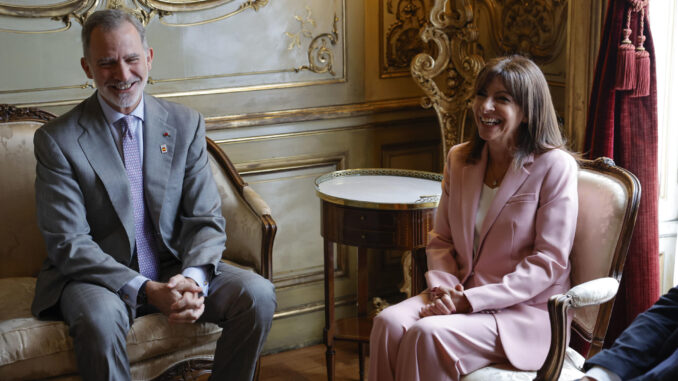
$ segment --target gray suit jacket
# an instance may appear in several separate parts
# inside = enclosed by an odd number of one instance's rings
[[[38,224],[46,242],[48,255],[38,276],[32,311],[37,317],[56,304],[66,283],[75,280],[98,284],[116,292],[139,273],[132,268],[135,243],[135,232],[132,201],[128,180],[122,159],[95,94],[73,109],[40,128],[35,134],[34,143],[37,162],[36,195]],[[145,120],[143,128],[145,197],[150,216],[158,237],[158,246],[181,262],[181,269],[192,266],[210,265],[213,273],[225,247],[225,223],[220,210],[220,198],[210,170],[206,149],[204,121],[199,113],[184,106],[161,100],[144,94]]]

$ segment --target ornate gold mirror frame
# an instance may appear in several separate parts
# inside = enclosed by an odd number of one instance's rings
[[[6,29],[0,29],[0,31],[20,33],[50,33],[68,30],[71,26],[71,19],[74,19],[81,24],[85,18],[99,5],[100,0],[69,0],[67,1],[45,5],[13,5],[0,2],[0,15],[21,18],[46,18],[63,23],[62,27],[55,29],[35,31],[29,31]]]
[[[7,29],[0,29],[2,31],[20,33],[50,33],[68,30],[71,26],[73,20],[81,24],[89,15],[95,11],[100,4],[105,2],[104,8],[115,9],[125,9],[133,13],[146,25],[155,17],[159,17],[160,22],[169,26],[181,27],[205,24],[225,19],[236,15],[250,9],[256,11],[268,4],[269,0],[239,0],[242,2],[233,10],[227,10],[219,16],[190,23],[167,23],[164,18],[173,15],[191,12],[196,12],[219,8],[237,0],[101,0],[70,0],[64,1],[54,0],[54,4],[38,5],[17,5],[0,2],[0,15],[21,18],[42,18],[49,19],[65,24],[61,27],[56,29],[30,31]]]

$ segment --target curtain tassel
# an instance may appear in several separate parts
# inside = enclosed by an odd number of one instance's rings
[[[630,5],[626,14],[626,24],[623,30],[623,39],[618,49],[617,56],[617,62],[615,86],[615,90],[630,90],[635,87],[636,77],[636,65],[635,47],[630,38],[632,31],[630,26],[631,20],[632,7]]]
[[[646,39],[644,35],[644,9],[641,9],[640,14],[640,34],[638,37],[638,45],[635,52],[636,62],[636,85],[632,97],[641,97],[648,96],[650,92],[650,54],[644,47],[644,43]]]
[[[639,47],[636,51],[636,65],[637,70],[636,77],[636,86],[632,95],[635,97],[639,97],[648,96],[650,91],[650,57],[649,52],[642,47]]]
[[[621,43],[618,49],[616,75],[615,89],[620,90],[630,90],[635,87],[636,77],[636,56],[635,47],[629,38],[632,31],[629,27],[629,29],[623,29],[624,39]]]

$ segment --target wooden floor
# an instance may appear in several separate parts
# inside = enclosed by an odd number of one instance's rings
[[[327,381],[325,355],[325,345],[316,345],[299,349],[263,356],[261,360],[261,372],[259,381]],[[337,341],[335,347],[335,381],[359,381],[359,371],[358,348],[356,343],[341,341]],[[209,374],[198,377],[196,381],[208,381]],[[367,379],[368,359],[366,357],[365,372],[365,379]]]
[[[279,353],[262,357],[260,381],[316,381],[327,380],[325,356],[325,345],[316,345],[308,347]],[[336,352],[335,359],[335,381],[359,380],[358,344],[344,341],[337,341],[335,347]],[[366,360],[365,378],[367,378],[367,360]]]

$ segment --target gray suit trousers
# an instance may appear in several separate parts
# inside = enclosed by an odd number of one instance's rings
[[[223,330],[216,349],[211,380],[252,380],[259,354],[270,328],[276,305],[274,288],[271,282],[255,273],[225,264],[219,263],[220,274],[212,279],[208,295],[205,300],[205,310],[199,321],[213,322],[220,326]],[[126,335],[130,328],[130,315],[126,305],[117,294],[101,286],[74,281],[67,284],[63,291],[60,301],[61,314],[69,327],[69,334],[73,339],[78,367],[83,380],[131,380],[130,369],[126,349]]]

